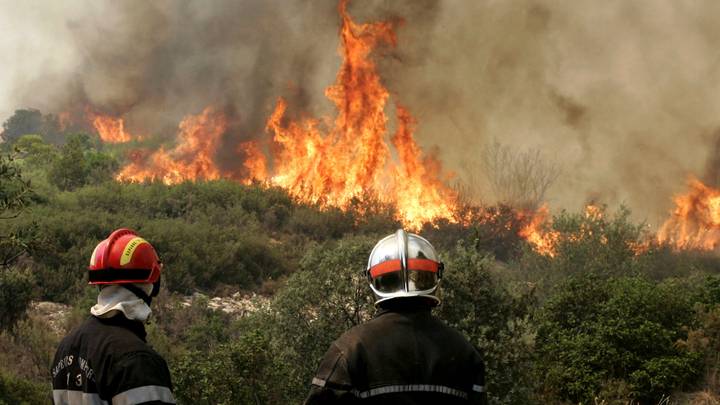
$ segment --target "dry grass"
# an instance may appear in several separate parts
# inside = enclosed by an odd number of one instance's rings
[[[679,405],[720,405],[720,393],[714,390],[706,389],[705,390],[679,396],[677,402],[673,402]]]

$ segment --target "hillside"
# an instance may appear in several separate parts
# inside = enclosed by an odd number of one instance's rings
[[[31,403],[47,396],[47,372],[58,338],[86,316],[96,291],[86,285],[86,263],[96,243],[117,227],[132,227],[155,245],[165,265],[162,294],[154,305],[149,341],[169,360],[180,403],[298,403],[302,398],[318,361],[332,340],[345,330],[373,315],[372,301],[362,273],[370,249],[379,238],[401,226],[392,206],[358,200],[345,210],[298,202],[281,188],[223,180],[176,183],[118,183],[112,179],[123,156],[121,147],[106,145],[89,135],[73,135],[61,146],[46,143],[41,136],[24,136],[3,148],[1,177],[0,275],[3,335],[0,339],[0,397],[10,404],[25,400]],[[553,255],[542,254],[520,235],[530,218],[507,206],[465,207],[465,223],[442,221],[425,225],[418,231],[436,245],[447,268],[438,315],[467,335],[486,355],[491,400],[497,404],[550,403],[716,403],[720,321],[720,261],[713,251],[677,250],[662,244],[648,244],[647,226],[629,222],[629,211],[560,212],[544,225],[554,236]],[[218,309],[223,298],[234,294],[253,310],[230,313]]]

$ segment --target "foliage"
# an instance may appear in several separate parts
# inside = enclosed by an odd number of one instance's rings
[[[283,364],[291,365],[286,388],[290,396],[297,402],[306,394],[307,386],[320,360],[331,343],[349,328],[369,319],[374,312],[373,300],[362,272],[366,257],[376,239],[367,237],[351,237],[335,242],[313,246],[302,259],[299,269],[288,280],[286,287],[273,299],[272,310],[273,315],[272,326],[274,340],[273,345],[278,361]]]
[[[523,404],[528,402],[533,388],[533,377],[530,373],[535,334],[534,328],[529,319],[528,305],[532,300],[531,291],[525,291],[522,295],[514,297],[506,290],[490,272],[493,262],[487,254],[467,246],[463,243],[459,243],[453,252],[447,255],[447,268],[442,284],[441,295],[443,302],[438,311],[439,316],[468,336],[471,342],[477,346],[484,355],[488,372],[487,383],[489,396],[494,403],[503,404]]]
[[[42,384],[28,381],[24,379],[16,377],[0,369],[0,405],[32,405],[46,403],[50,402],[49,392],[47,389],[46,384]]]
[[[599,208],[598,212],[592,211],[572,214],[564,211],[559,215],[554,217],[553,229],[561,233],[560,242],[557,247],[557,258],[552,261],[553,271],[563,274],[570,274],[593,273],[608,276],[634,274],[639,272],[640,261],[633,246],[639,245],[643,239],[643,225],[634,225],[629,221],[630,211],[622,207],[609,218],[604,208]]]
[[[32,275],[29,271],[16,268],[10,268],[0,271],[0,309],[0,331],[11,329],[15,326],[16,322],[24,316],[28,304],[33,296],[34,279]]]
[[[88,184],[95,184],[111,180],[118,167],[118,163],[115,158],[96,149],[88,135],[82,134],[76,134],[69,137],[68,142],[61,147],[59,158],[55,160],[48,173],[50,181],[61,190],[72,190]]]
[[[61,143],[63,140],[63,136],[60,130],[60,125],[58,117],[52,114],[43,115],[39,110],[33,109],[19,109],[9,118],[3,123],[2,132],[0,132],[0,137],[5,143],[12,144],[23,135],[34,134],[42,136],[46,140],[55,143]]]
[[[29,181],[23,178],[20,167],[17,165],[13,156],[5,154],[0,154],[0,220],[12,218],[18,215],[27,204],[31,202],[32,192]]]
[[[592,274],[572,276],[558,286],[557,291],[543,307],[538,324],[538,353],[542,361],[539,365],[546,389],[575,402],[591,402],[599,395],[604,385],[610,382],[625,382],[633,399],[658,402],[661,397],[688,386],[698,375],[700,354],[679,347],[676,342],[687,337],[686,332],[692,319],[692,303],[685,294],[679,294],[673,283],[657,284],[641,277],[625,277],[604,279]]]
[[[306,395],[310,379],[330,343],[349,328],[368,319],[374,313],[373,300],[362,272],[368,253],[378,239],[399,227],[393,209],[371,199],[357,201],[346,211],[299,203],[281,189],[223,181],[189,182],[170,186],[159,183],[128,184],[110,181],[125,149],[116,145],[102,145],[87,135],[72,135],[64,146],[58,146],[40,130],[20,135],[23,119],[32,124],[33,113],[12,123],[14,156],[0,155],[0,218],[0,256],[7,268],[0,271],[2,327],[16,326],[0,340],[0,351],[15,353],[1,358],[8,365],[0,366],[0,396],[9,385],[21,393],[4,401],[36,403],[46,388],[45,361],[57,336],[43,333],[43,324],[32,316],[18,322],[30,297],[72,303],[66,330],[83,320],[97,293],[86,285],[86,264],[94,246],[117,227],[131,227],[155,245],[164,263],[163,290],[153,303],[153,323],[148,326],[149,340],[169,362],[180,403],[299,403]],[[517,233],[526,224],[515,206],[502,205],[493,207],[464,207],[464,223],[443,222],[425,227],[419,232],[436,246],[447,267],[441,290],[443,304],[434,311],[447,323],[463,332],[486,356],[489,396],[492,404],[559,403],[564,401],[610,403],[650,403],[696,386],[709,392],[718,390],[720,335],[720,261],[715,253],[678,252],[645,243],[645,225],[633,223],[625,208],[609,216],[603,208],[593,214],[562,212],[555,217],[550,229],[560,235],[555,257],[538,255]],[[209,309],[207,296],[239,291],[273,293],[246,314],[232,315]],[[34,391],[34,382],[42,383],[43,390]],[[33,382],[20,387],[20,377]]]
[[[251,404],[280,403],[270,400],[271,390],[278,390],[272,385],[282,380],[273,377],[273,371],[271,359],[270,338],[262,329],[252,329],[228,343],[221,345],[208,354],[200,350],[194,350],[180,358],[174,368],[177,399],[183,403],[206,404]]]
[[[17,259],[27,251],[31,238],[32,231],[19,230],[14,232],[3,226],[3,231],[0,231],[0,331],[13,328],[16,322],[24,315],[26,307],[32,296],[33,279],[28,271],[10,267]],[[18,216],[30,201],[32,191],[29,182],[23,178],[20,170],[11,157],[0,154],[0,224]]]
[[[26,165],[26,169],[29,167],[36,167],[46,169],[48,165],[54,161],[58,153],[58,149],[52,145],[46,143],[40,135],[28,134],[21,137],[15,142],[13,146]]]

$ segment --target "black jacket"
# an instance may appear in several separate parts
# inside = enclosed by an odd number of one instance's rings
[[[486,404],[484,361],[478,351],[457,331],[447,326],[431,314],[431,309],[424,299],[408,299],[389,300],[373,319],[348,331],[332,344],[321,363],[313,380],[310,393],[306,401],[307,405],[334,404]]]
[[[56,353],[51,371],[54,403],[71,405],[78,404],[120,404],[124,405],[137,404],[174,404],[170,374],[164,359],[146,344],[144,326],[141,322],[129,320],[122,315],[105,319],[92,316],[62,340]]]

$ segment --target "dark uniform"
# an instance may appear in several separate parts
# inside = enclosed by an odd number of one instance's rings
[[[306,401],[307,405],[322,404],[486,404],[484,361],[477,350],[458,332],[443,323],[431,314],[431,306],[425,298],[403,298],[380,303],[381,309],[371,321],[351,329],[332,344],[321,363],[312,384],[311,391]]]
[[[117,405],[144,404],[174,404],[170,374],[164,359],[147,345],[145,328],[141,322],[129,320],[122,315],[118,315],[111,318],[90,317],[78,328],[62,340],[55,356],[52,370],[53,400],[56,405],[90,404],[94,405],[109,404]]]

